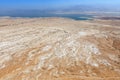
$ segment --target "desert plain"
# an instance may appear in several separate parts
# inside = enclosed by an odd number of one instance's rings
[[[76,20],[64,18],[50,17],[52,18],[14,18],[7,17],[3,18],[0,18],[0,80],[120,80],[120,20],[109,20],[99,19],[80,21],[82,20]]]

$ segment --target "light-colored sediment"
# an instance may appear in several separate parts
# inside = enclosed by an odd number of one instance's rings
[[[120,80],[120,26],[118,25],[111,26],[110,24],[106,24],[107,20],[104,24],[101,24],[101,21],[76,21],[71,19],[55,18],[25,18],[27,19],[19,18],[14,19],[12,18],[1,18],[0,21],[0,80]]]

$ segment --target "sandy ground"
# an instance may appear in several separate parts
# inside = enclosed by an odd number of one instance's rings
[[[120,21],[105,20],[79,21],[74,20],[70,19],[58,18],[0,18],[0,80],[120,80],[120,25]]]

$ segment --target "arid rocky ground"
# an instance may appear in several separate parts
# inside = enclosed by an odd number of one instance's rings
[[[70,19],[58,18],[0,18],[0,80],[120,80],[120,21],[118,20],[114,21],[110,20],[106,20],[78,21]]]

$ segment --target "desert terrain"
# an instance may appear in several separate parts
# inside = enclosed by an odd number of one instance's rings
[[[91,20],[85,20],[85,21],[69,19],[65,18],[59,18],[55,17],[51,18],[11,18],[8,17],[4,18],[0,18],[0,80],[120,80],[120,20],[103,20],[99,19]]]

